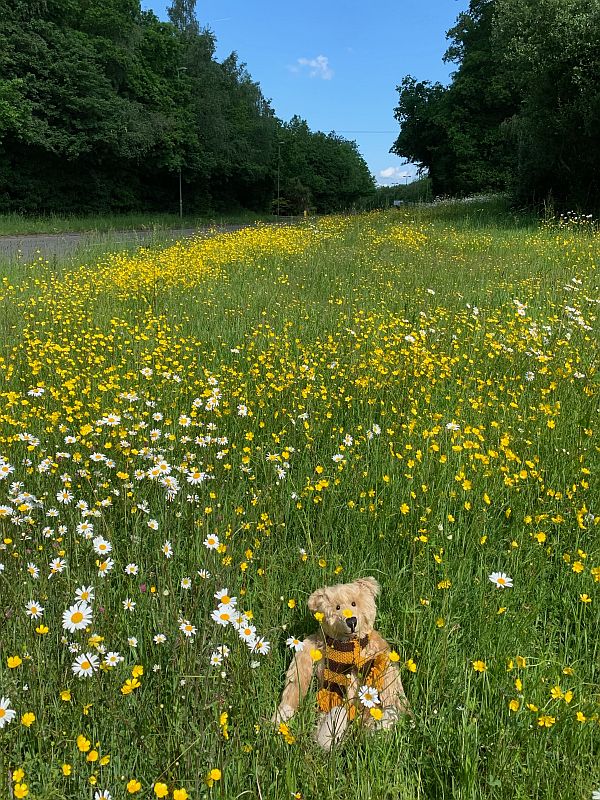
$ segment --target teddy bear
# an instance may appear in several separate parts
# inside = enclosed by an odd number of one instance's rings
[[[292,717],[306,694],[315,670],[318,683],[317,700],[318,719],[315,735],[316,742],[327,752],[341,740],[350,723],[358,716],[369,729],[387,729],[393,726],[401,714],[412,715],[401,681],[398,667],[390,658],[390,646],[373,627],[376,615],[376,598],[380,591],[379,583],[371,576],[351,582],[317,589],[308,599],[308,607],[320,623],[320,630],[296,645],[296,652],[286,675],[286,681],[281,700],[274,718],[276,724],[285,723]]]

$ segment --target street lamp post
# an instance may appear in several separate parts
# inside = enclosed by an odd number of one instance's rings
[[[180,156],[178,171],[179,197],[179,217],[182,221],[183,213],[182,190],[182,173],[181,154]],[[181,66],[177,67],[176,66],[177,76],[179,79],[180,71],[187,71],[187,67]]]
[[[182,191],[182,174],[181,165],[180,163],[178,172],[179,174],[179,215],[181,221],[183,216]]]
[[[277,173],[277,216],[279,219],[280,213],[280,175],[281,153],[281,147],[282,141],[278,141],[278,150]]]

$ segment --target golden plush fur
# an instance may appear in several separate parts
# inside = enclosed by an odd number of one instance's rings
[[[351,583],[325,587],[314,592],[308,599],[308,606],[311,612],[318,615],[321,629],[304,640],[302,649],[296,653],[286,675],[286,684],[274,720],[278,723],[287,721],[292,717],[308,689],[315,670],[318,683],[318,700],[319,716],[315,738],[324,749],[328,750],[341,739],[351,720],[359,713],[367,727],[382,729],[390,728],[401,714],[411,714],[405,695],[397,666],[389,660],[390,646],[373,628],[376,615],[376,598],[380,590],[378,582],[371,576]],[[358,699],[358,691],[365,683],[378,689],[382,714],[380,721],[375,721],[367,709],[361,706]]]

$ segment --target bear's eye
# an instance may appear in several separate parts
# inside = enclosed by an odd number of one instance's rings
[[[354,607],[356,607],[356,602],[353,601],[351,605]]]
[[[340,605],[337,605],[336,608],[336,610],[340,610]]]

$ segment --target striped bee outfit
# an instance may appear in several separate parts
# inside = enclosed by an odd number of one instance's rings
[[[327,712],[337,706],[348,704],[348,712],[351,720],[356,717],[356,702],[348,699],[348,691],[354,676],[357,676],[360,685],[370,686],[381,692],[383,688],[383,675],[389,660],[386,652],[381,652],[373,656],[363,656],[362,652],[369,646],[370,635],[368,634],[360,639],[353,639],[342,641],[325,636],[325,655],[321,689],[317,692],[317,705],[320,712]]]

